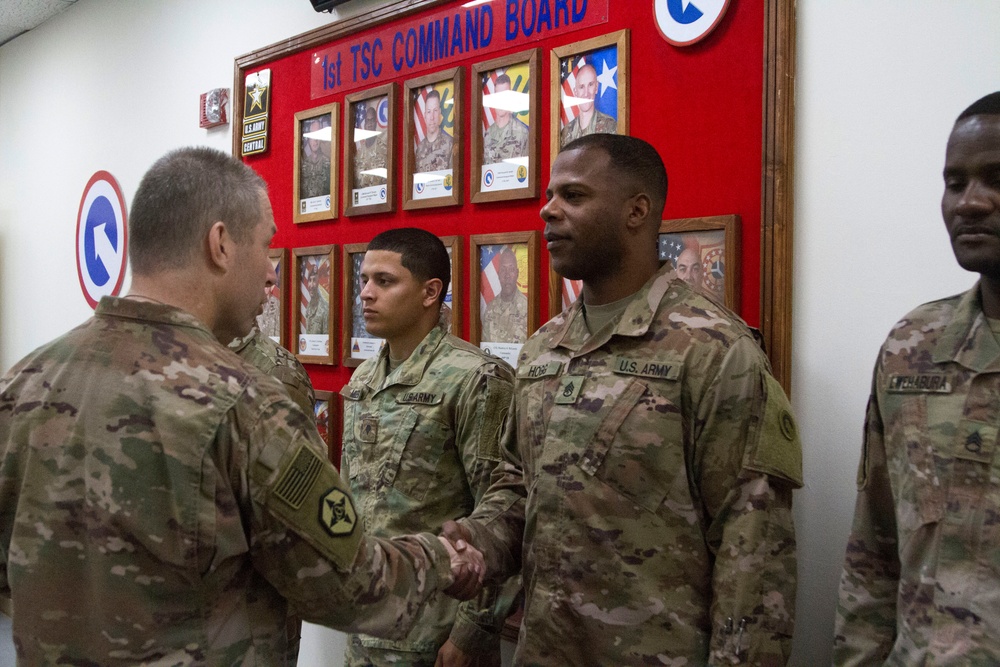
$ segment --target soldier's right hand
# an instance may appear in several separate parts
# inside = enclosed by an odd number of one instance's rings
[[[477,596],[482,589],[483,578],[485,571],[485,563],[482,554],[464,539],[458,539],[454,543],[442,535],[438,538],[448,551],[451,563],[453,582],[443,591],[448,595],[460,600],[467,600]]]

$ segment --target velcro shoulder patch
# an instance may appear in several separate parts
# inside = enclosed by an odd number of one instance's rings
[[[746,468],[780,478],[792,484],[794,488],[801,488],[803,481],[801,443],[796,423],[786,396],[780,384],[769,374],[764,374],[764,406],[755,435],[748,444],[749,456]]]
[[[283,461],[269,494],[268,510],[298,535],[307,541],[343,571],[349,570],[355,560],[363,534],[351,495],[335,468],[307,443],[300,442],[293,455]]]

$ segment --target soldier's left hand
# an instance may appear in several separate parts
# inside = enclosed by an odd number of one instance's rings
[[[448,551],[451,563],[453,581],[449,587],[444,590],[447,595],[462,600],[468,600],[477,595],[481,590],[485,569],[485,562],[481,553],[462,539],[453,543],[443,536],[437,537]]]

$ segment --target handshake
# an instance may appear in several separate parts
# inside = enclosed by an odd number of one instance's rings
[[[469,543],[469,534],[466,529],[453,521],[448,521],[443,525],[442,534],[438,536],[439,541],[444,545],[449,555],[453,581],[444,591],[447,595],[460,600],[468,600],[476,596],[482,590],[486,569],[485,561],[481,552]]]

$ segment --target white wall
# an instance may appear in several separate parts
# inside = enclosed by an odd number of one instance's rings
[[[796,496],[800,554],[800,589],[794,665],[828,665],[836,589],[853,509],[855,480],[865,408],[876,353],[891,325],[917,304],[966,290],[976,278],[956,265],[940,215],[944,148],[955,117],[974,100],[1000,87],[1000,4],[996,0],[801,0],[798,4],[798,31],[792,397],[805,445],[806,488]]]
[[[1000,4],[994,0],[803,0],[799,1],[793,381],[793,397],[806,447],[806,488],[797,495],[801,581],[794,665],[828,665],[836,583],[853,507],[853,487],[870,372],[876,350],[891,324],[913,305],[965,289],[974,280],[955,266],[938,212],[944,145],[955,115],[971,101],[1000,87]],[[90,315],[77,284],[73,243],[76,216],[83,187],[94,170],[107,169],[118,178],[128,203],[147,165],[170,148],[193,143],[230,150],[230,130],[204,131],[196,126],[197,95],[213,87],[231,87],[234,57],[333,20],[312,10],[308,0],[80,0],[73,8],[0,49],[0,369],[5,369],[29,351]],[[340,665],[343,635],[309,626],[303,641],[302,665]],[[375,4],[374,0],[355,0],[341,16],[354,15]]]

